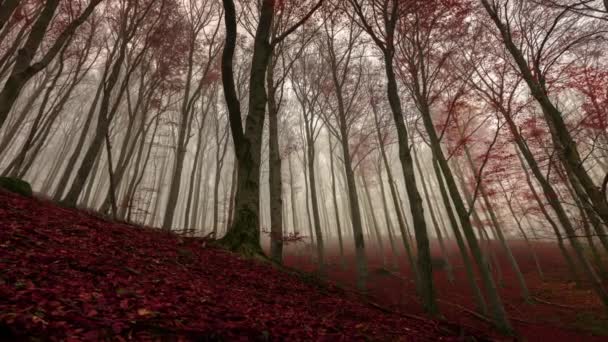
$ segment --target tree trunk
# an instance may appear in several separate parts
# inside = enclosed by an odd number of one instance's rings
[[[279,123],[278,116],[278,107],[276,99],[276,92],[273,68],[271,65],[267,72],[267,85],[270,95],[268,101],[269,131],[269,175],[270,219],[271,224],[270,235],[270,258],[279,264],[282,264],[283,248],[283,214],[282,181],[282,163],[279,142],[279,136],[278,127]],[[272,60],[268,64],[273,65]]]
[[[50,24],[60,1],[58,0],[47,0],[42,11],[32,26],[30,33],[22,48],[18,52],[13,69],[5,84],[0,94],[0,127],[1,129],[21,91],[25,85],[37,72],[30,67],[35,56],[43,40],[48,27]]]
[[[608,200],[600,187],[596,186],[587,171],[576,144],[567,127],[562,114],[549,97],[545,84],[544,75],[532,72],[530,65],[521,51],[513,41],[510,29],[503,23],[497,13],[486,0],[482,0],[482,4],[500,32],[504,44],[514,60],[532,95],[541,107],[543,115],[549,127],[554,147],[558,151],[557,155],[563,166],[569,179],[582,203],[589,204],[584,206],[589,216],[598,215],[604,224],[608,224]],[[608,309],[608,297],[604,301]],[[535,69],[540,69],[540,65],[534,65]]]
[[[495,234],[501,244],[514,271],[518,281],[523,299],[527,302],[531,302],[531,298],[525,279],[513,254],[510,247],[507,242],[502,231],[502,226],[487,195],[482,179],[475,179],[479,182],[478,186],[491,221],[495,228]],[[473,174],[476,175],[478,171],[469,151],[468,146],[464,145],[464,149],[466,158]],[[490,154],[490,151],[486,152]]]
[[[1,129],[21,91],[27,82],[50,63],[73,35],[77,28],[87,20],[97,5],[103,0],[92,0],[78,17],[68,24],[58,37],[53,44],[39,61],[33,64],[31,64],[43,40],[60,2],[59,0],[47,0],[42,11],[32,26],[30,33],[24,45],[18,52],[14,67],[11,73],[5,83],[4,87],[0,93],[0,127]]]
[[[112,119],[116,111],[128,82],[128,73],[122,84],[116,97],[114,106],[110,109],[110,103],[112,96],[112,91],[118,82],[123,63],[126,57],[127,41],[123,41],[120,47],[118,56],[112,68],[112,70],[107,81],[103,80],[103,94],[98,117],[96,132],[76,174],[71,186],[63,201],[67,206],[76,206],[78,198],[91,171],[95,159],[102,147],[104,137],[109,128]]]
[[[315,163],[315,143],[307,121],[306,135],[307,147],[306,151],[307,155],[307,164],[309,180],[311,205],[313,221],[313,225],[316,238],[316,251],[318,260],[317,260],[319,267],[319,274],[324,274],[325,263],[324,256],[324,245],[323,236],[321,228],[317,190]]]
[[[560,223],[564,229],[577,258],[582,266],[596,293],[606,308],[608,308],[608,293],[604,288],[601,280],[591,265],[585,254],[582,246],[574,236],[576,235],[575,230],[564,208],[560,202],[558,196],[553,187],[545,177],[538,164],[519,132],[511,116],[506,113],[501,113],[503,116],[512,135],[520,153],[520,158],[523,168],[523,160],[525,160],[532,173],[540,184],[546,199],[553,209]],[[560,236],[559,231],[555,225],[552,225],[557,236]],[[567,253],[562,249],[567,261],[568,261]],[[530,185],[533,190],[533,187],[528,179]],[[545,216],[550,217],[547,213]]]
[[[386,192],[384,186],[384,181],[382,175],[382,165],[383,164],[379,163],[377,169],[378,179],[379,185],[381,192],[381,196],[385,219],[387,230],[389,237],[389,241],[393,255],[393,260],[392,265],[395,269],[399,269],[398,268],[396,260],[397,256],[399,256],[399,252],[395,244],[395,237],[394,228],[389,210],[388,203],[386,197]]]
[[[451,197],[459,217],[462,228],[472,254],[479,268],[486,291],[489,298],[492,316],[498,329],[505,333],[512,334],[512,328],[507,316],[495,282],[491,274],[488,263],[482,252],[477,239],[467,211],[462,198],[441,147],[440,141],[436,132],[429,108],[423,103],[419,103],[420,110],[425,128],[429,138],[433,155],[437,161],[445,179]]]
[[[538,259],[537,254],[535,250],[523,228],[521,223],[521,219],[517,218],[516,213],[513,207],[512,203],[512,199],[508,198],[505,187],[500,179],[498,181],[506,201],[508,209],[514,220],[525,242],[531,253],[540,278],[542,281],[544,278],[543,272]]]
[[[345,265],[344,246],[340,216],[340,211],[338,205],[336,190],[336,182],[334,162],[334,146],[331,138],[331,134],[327,133],[329,150],[330,154],[329,155],[330,162],[331,178],[332,200],[334,210],[336,225],[337,232],[339,243],[341,263],[342,267],[346,266]]]
[[[1,30],[4,26],[9,20],[14,11],[17,7],[21,1],[22,0],[5,0],[1,2],[0,3],[0,28]]]
[[[431,255],[426,222],[424,216],[424,210],[420,194],[418,190],[409,143],[408,133],[406,128],[401,106],[396,79],[393,67],[393,53],[389,51],[384,56],[385,67],[387,79],[387,91],[389,103],[392,111],[399,143],[399,156],[401,163],[409,201],[416,239],[418,256],[417,255],[418,276],[417,280],[419,295],[427,312],[433,315],[438,313],[434,283],[433,282]]]
[[[228,142],[228,138],[227,134],[222,137],[219,137],[219,131],[216,127],[216,141],[217,143],[215,165],[216,167],[214,180],[213,203],[213,221],[212,225],[213,229],[213,235],[218,236],[219,207],[219,189],[221,178],[221,174],[223,167],[224,163],[224,159],[226,154]],[[219,126],[219,122],[215,124]],[[222,147],[222,139],[224,140]]]
[[[203,142],[204,121],[201,125],[201,129],[199,129],[196,146],[197,146],[188,185],[189,187],[188,195],[185,214],[185,221],[184,228],[194,231],[194,226],[195,222],[191,220],[191,210],[192,206],[193,198],[195,194],[200,192],[200,166],[201,160],[204,160],[206,147]]]
[[[86,140],[89,133],[89,129],[96,111],[98,102],[102,93],[104,80],[101,80],[88,112],[85,122],[74,150],[71,154],[67,162],[62,175],[56,187],[53,196],[53,200],[58,203],[62,198],[75,167],[77,161],[80,156]]]
[[[378,225],[378,221],[375,214],[373,206],[373,202],[370,194],[368,182],[365,176],[362,173],[361,177],[366,198],[367,202],[367,207],[369,211],[369,216],[371,216],[371,223],[374,234],[378,242],[379,252],[381,256],[383,264],[386,267],[387,264],[386,255],[384,248],[383,239],[380,233]]]
[[[482,293],[476,281],[473,265],[463,238],[450,201],[439,165],[436,159],[433,159],[433,168],[439,187],[440,193],[442,197],[445,209],[457,243],[459,248],[469,283],[478,308],[482,313],[487,314],[488,312],[487,305]]]
[[[260,185],[259,187],[262,138],[267,100],[267,95],[265,87],[265,78],[272,51],[270,39],[275,7],[275,0],[264,0],[261,5],[259,21],[255,36],[249,86],[249,100],[248,113],[243,131],[238,98],[236,92],[232,65],[237,35],[237,17],[233,0],[223,0],[225,12],[226,39],[222,59],[222,75],[224,90],[238,163],[238,178],[235,205],[235,219],[230,229],[220,242],[224,246],[229,249],[247,255],[263,255],[260,243]]]
[[[448,253],[444,243],[442,234],[434,211],[432,205],[423,170],[422,170],[419,158],[416,150],[414,147],[413,151],[414,159],[418,172],[420,176],[420,180],[422,184],[423,192],[426,200],[433,225],[442,253],[443,257],[445,261],[445,269],[449,282],[453,283],[454,279],[451,262],[450,262]]]

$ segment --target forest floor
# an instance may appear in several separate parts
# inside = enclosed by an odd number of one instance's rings
[[[0,190],[0,340],[57,340],[74,341],[177,340],[222,341],[256,340],[263,341],[290,340],[353,341],[362,340],[399,341],[456,341],[465,336],[476,336],[480,341],[482,334],[475,330],[462,330],[459,326],[412,315],[399,314],[373,304],[354,292],[278,269],[266,263],[242,259],[230,253],[209,247],[204,239],[184,238],[156,230],[109,222],[82,211],[62,208],[45,201],[21,197]]]
[[[529,290],[535,300],[532,304],[523,300],[517,280],[506,257],[498,243],[492,246],[501,270],[501,277],[497,277],[503,301],[512,323],[520,339],[530,341],[545,341],[549,338],[553,341],[608,341],[608,317],[600,301],[590,288],[589,284],[582,283],[580,287],[572,281],[561,253],[554,242],[534,242],[533,247],[538,256],[543,274],[542,280],[537,271],[530,249],[521,241],[511,241],[510,246],[525,277]],[[422,308],[416,298],[414,285],[404,253],[396,259],[387,254],[385,263],[377,248],[367,245],[366,249],[369,262],[368,295],[373,301],[398,312],[422,315]],[[477,312],[456,244],[448,247],[448,253],[454,265],[455,278],[453,283],[449,282],[445,272],[441,270],[434,271],[434,275],[441,311],[448,321],[453,322],[463,327],[473,327],[488,334],[494,334],[491,326],[484,316]],[[339,254],[335,253],[329,256],[328,278],[345,287],[355,287],[355,269],[342,267]],[[304,256],[305,245],[289,247],[289,256],[285,264],[310,272],[316,267],[309,257]],[[354,265],[354,256],[346,254],[346,265]],[[434,256],[439,257],[439,246],[433,246]],[[335,245],[332,250],[339,250]]]

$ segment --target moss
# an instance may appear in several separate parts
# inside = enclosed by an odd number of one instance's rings
[[[22,195],[28,197],[32,197],[33,195],[31,185],[27,182],[20,179],[7,177],[0,177],[0,187],[8,191]]]
[[[219,246],[242,255],[247,258],[255,258],[268,259],[262,250],[259,239],[259,229],[257,226],[258,219],[257,215],[250,210],[244,208],[239,211],[232,226],[224,237],[216,241]]]

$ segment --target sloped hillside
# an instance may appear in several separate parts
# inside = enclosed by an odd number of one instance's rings
[[[388,313],[368,304],[332,285],[320,286],[262,263],[241,259],[227,252],[205,246],[205,240],[182,238],[155,230],[108,222],[83,212],[58,207],[46,202],[0,191],[0,341],[36,337],[54,340],[228,340],[322,340],[343,341],[366,340],[415,340],[442,341],[459,340],[453,328],[430,321]]]

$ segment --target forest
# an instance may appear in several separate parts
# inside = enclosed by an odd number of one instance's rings
[[[551,337],[561,341],[600,341],[608,338],[608,0],[0,0],[0,340],[98,341],[155,340],[196,341],[365,340],[382,341],[538,341]]]

